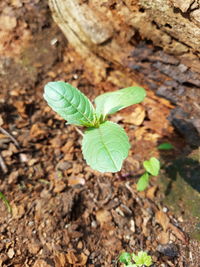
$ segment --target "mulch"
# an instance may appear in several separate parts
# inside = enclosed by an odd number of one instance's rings
[[[74,126],[68,125],[48,107],[42,97],[44,84],[52,80],[64,80],[76,86],[92,100],[101,93],[137,84],[127,72],[122,72],[116,68],[109,71],[106,79],[96,84],[91,81],[89,73],[93,70],[86,69],[79,55],[68,45],[61,32],[52,21],[46,1],[22,1],[14,0],[1,2],[0,20],[6,19],[6,28],[1,26],[2,44],[0,48],[0,60],[3,71],[0,75],[1,88],[0,93],[0,143],[1,149],[0,190],[10,202],[13,214],[9,213],[4,203],[0,200],[0,266],[5,267],[14,266],[53,267],[78,266],[119,266],[118,257],[121,251],[136,252],[143,250],[150,254],[155,266],[192,266],[197,267],[199,256],[198,245],[196,241],[189,240],[188,236],[184,231],[184,222],[181,216],[177,217],[161,203],[158,196],[159,190],[159,181],[163,176],[151,178],[150,187],[144,192],[136,192],[136,181],[143,172],[142,162],[152,156],[158,157],[163,164],[181,153],[184,141],[170,124],[167,118],[173,106],[168,101],[158,97],[146,87],[147,97],[144,102],[113,115],[110,119],[125,127],[132,147],[121,171],[115,174],[108,173],[102,174],[93,170],[85,163],[81,151],[81,136]],[[157,147],[163,141],[172,143],[176,149],[161,154]]]

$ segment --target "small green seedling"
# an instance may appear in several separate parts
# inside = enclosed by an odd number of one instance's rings
[[[119,257],[119,261],[124,264],[125,267],[132,267],[151,266],[153,262],[152,261],[151,256],[150,256],[146,253],[147,252],[141,251],[137,254],[139,255],[136,255],[133,253],[122,252],[120,256]]]
[[[70,124],[88,127],[83,136],[82,147],[83,155],[88,165],[89,165],[94,169],[101,172],[116,172],[120,170],[124,159],[128,156],[128,152],[130,148],[130,144],[127,136],[123,128],[122,128],[117,124],[107,120],[107,116],[131,105],[142,102],[146,95],[145,89],[136,86],[126,88],[116,91],[103,94],[99,96],[95,99],[96,111],[88,98],[76,88],[69,84],[61,81],[56,82],[49,82],[45,87],[44,97],[50,107]]]
[[[137,183],[137,190],[139,191],[143,191],[148,187],[149,183],[149,175],[157,176],[159,172],[160,168],[160,164],[159,160],[154,157],[151,157],[150,160],[146,161],[143,162],[143,165],[146,171],[139,179]]]
[[[165,142],[167,143],[163,143],[158,146],[158,149],[161,150],[169,150],[174,149],[174,146],[172,144]]]
[[[5,196],[1,191],[0,194],[0,200],[1,198],[7,208],[8,212],[11,213],[12,213],[12,209],[9,202]]]

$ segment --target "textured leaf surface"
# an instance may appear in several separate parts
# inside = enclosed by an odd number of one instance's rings
[[[143,191],[148,187],[149,183],[149,175],[146,171],[139,179],[137,183],[137,190],[139,191]]]
[[[112,114],[118,111],[131,105],[139,103],[143,101],[146,95],[146,94],[145,90],[141,87],[134,86],[136,87],[130,87],[122,89],[117,91],[111,92],[106,93],[99,96],[95,99],[96,109],[97,113],[100,113],[104,115],[111,114]]]
[[[84,157],[88,165],[89,165],[94,169],[101,172],[116,172],[120,170],[124,159],[128,156],[128,153],[130,146],[127,136],[123,128],[116,124],[112,122],[106,121],[97,128],[91,128],[86,131],[83,138],[82,148]]]
[[[146,161],[144,161],[143,165],[147,172],[154,176],[157,176],[159,172],[160,168],[160,164],[159,160],[154,157],[151,157],[150,160]]]
[[[120,262],[126,264],[124,265],[129,265],[127,264],[131,263],[131,254],[127,252],[122,252],[120,256],[119,255],[119,260]]]
[[[63,118],[69,122],[67,123],[78,125],[82,125],[89,126],[93,125],[94,119],[95,121],[94,109],[91,103],[87,97],[76,88],[69,84],[61,81],[56,82],[50,82],[45,86],[44,93],[44,97],[50,107],[56,112]]]
[[[137,266],[147,266],[147,267],[153,264],[151,257],[152,256],[149,256],[146,252],[140,251],[137,256],[133,253],[132,252],[132,257],[135,262]]]

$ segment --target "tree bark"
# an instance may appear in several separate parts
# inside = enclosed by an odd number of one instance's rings
[[[200,115],[200,79],[199,75],[200,71],[200,0],[89,0],[49,0],[50,7],[52,11],[54,19],[61,29],[67,38],[70,44],[79,52],[93,71],[93,78],[98,81],[104,78],[106,74],[106,69],[110,63],[115,64],[124,68],[128,68],[139,77],[145,77],[148,86],[156,91],[160,95],[164,96],[176,104],[180,102],[183,107],[187,100],[187,107],[190,102],[192,107],[188,107],[182,112],[178,111],[174,113],[172,117],[176,117],[176,123],[185,120],[185,124],[191,123],[195,133],[193,140],[198,140],[194,143],[200,145],[199,137],[200,131],[200,123],[199,119]],[[184,124],[179,127],[184,129]],[[192,131],[190,126],[187,131]]]
[[[49,0],[50,5],[55,20],[62,30],[71,44],[76,48],[79,53],[86,57],[96,54],[112,62],[116,62],[125,66],[128,65],[128,59],[133,49],[133,44],[135,44],[135,37],[139,36],[143,39],[151,40],[155,46],[162,47],[165,52],[179,56],[185,64],[200,72],[200,67],[197,63],[200,56],[200,1],[186,0],[116,0],[104,1],[92,0],[88,1],[82,0]]]

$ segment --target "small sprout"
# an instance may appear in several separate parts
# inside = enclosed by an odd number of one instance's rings
[[[159,172],[160,168],[160,164],[159,160],[154,157],[151,157],[150,160],[146,161],[143,162],[143,165],[147,172],[154,176],[157,176]]]
[[[149,256],[146,252],[140,251],[137,256],[134,253],[131,255],[136,265],[136,266],[140,267],[138,266],[147,266],[147,267],[151,265],[152,265],[152,261],[151,256]]]
[[[169,150],[174,149],[174,146],[172,144],[165,142],[167,143],[163,143],[158,146],[158,149],[161,150]]]
[[[143,165],[146,171],[139,179],[137,183],[137,190],[139,191],[143,191],[148,187],[149,183],[149,175],[157,176],[160,170],[160,161],[157,159],[153,157],[151,157],[150,160],[146,161],[143,162]]]
[[[143,191],[148,187],[149,183],[149,175],[146,171],[139,179],[137,183],[137,190],[139,191]]]
[[[122,252],[120,256],[119,255],[119,260],[120,262],[125,264],[126,266],[131,263],[132,258],[130,253],[126,252]]]
[[[128,137],[123,128],[122,128],[117,124],[107,120],[107,116],[131,105],[142,102],[146,95],[145,89],[135,86],[126,88],[116,91],[103,94],[99,96],[95,99],[96,109],[93,106],[89,99],[81,92],[76,88],[69,84],[61,81],[56,82],[49,82],[44,89],[44,97],[50,107],[63,118],[67,120],[67,124],[72,124],[85,127],[87,128],[83,136],[82,147],[83,155],[88,165],[89,165],[94,169],[101,172],[116,172],[120,171],[124,160],[128,155],[128,152],[130,148]]]
[[[120,256],[119,257],[119,261],[124,264],[124,267],[139,267],[146,266],[148,267],[152,265],[153,263],[151,257],[146,252],[142,251],[140,251],[137,256],[133,253],[131,254],[127,252],[122,252]]]
[[[6,197],[5,196],[1,191],[0,193],[0,199],[2,199],[2,200],[6,206],[9,213],[12,213],[12,209],[10,204]]]

